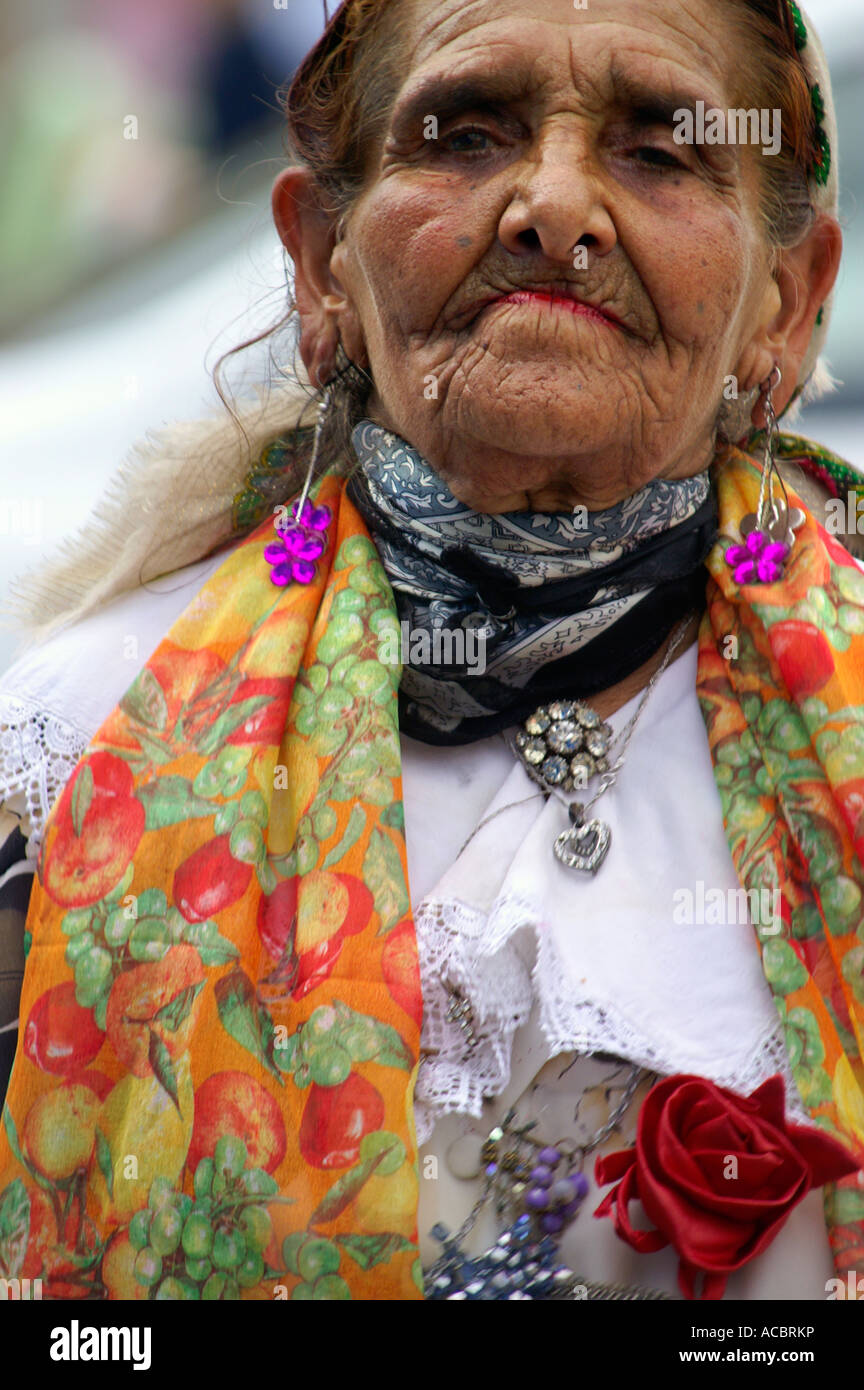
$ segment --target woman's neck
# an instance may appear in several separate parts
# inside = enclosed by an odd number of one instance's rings
[[[601,718],[605,720],[641,692],[647,685],[664,660],[669,644],[668,638],[655,653],[641,666],[615,685],[593,696],[588,702]],[[701,615],[694,614],[689,623],[672,659],[673,662],[692,646],[698,635]]]

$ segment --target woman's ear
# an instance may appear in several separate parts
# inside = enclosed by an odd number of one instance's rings
[[[344,290],[332,274],[330,266],[336,235],[334,221],[320,205],[310,172],[302,167],[289,167],[280,173],[275,182],[272,194],[272,210],[278,234],[294,264],[294,296],[300,318],[300,353],[312,384],[315,388],[322,388],[334,373],[340,319],[350,307]]]
[[[835,218],[824,214],[819,217],[808,235],[799,245],[779,252],[774,277],[780,296],[780,307],[767,329],[766,342],[773,359],[780,367],[783,379],[775,399],[775,410],[779,417],[794,393],[798,377],[810,343],[818,313],[834,286],[842,252],[842,232]]]

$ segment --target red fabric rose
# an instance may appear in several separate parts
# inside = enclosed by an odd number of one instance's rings
[[[612,1216],[617,1234],[639,1252],[655,1252],[671,1243],[679,1255],[679,1285],[685,1298],[696,1298],[695,1279],[701,1271],[705,1276],[701,1298],[721,1299],[728,1275],[761,1253],[775,1237],[793,1209],[811,1189],[857,1171],[860,1163],[842,1145],[817,1128],[787,1122],[784,1114],[785,1088],[780,1075],[769,1078],[747,1098],[694,1075],[677,1075],[662,1080],[651,1089],[639,1114],[635,1147],[597,1159],[595,1174],[598,1184],[617,1183],[593,1214],[597,1217]],[[628,1209],[631,1199],[638,1199],[656,1229],[647,1231],[633,1228]]]

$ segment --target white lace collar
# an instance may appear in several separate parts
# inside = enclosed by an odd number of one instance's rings
[[[403,753],[407,840],[425,1002],[424,1055],[416,1092],[418,1131],[424,1142],[440,1114],[456,1111],[479,1116],[483,1097],[500,1094],[509,1080],[514,1038],[535,1006],[548,1057],[567,1050],[601,1050],[622,1056],[661,1073],[692,1072],[745,1092],[779,1069],[787,1078],[790,1103],[807,1119],[790,1075],[778,1019],[726,840],[705,731],[695,692],[696,647],[663,673],[636,728],[620,778],[595,809],[612,827],[611,851],[595,878],[564,868],[552,854],[553,839],[568,825],[566,808],[553,798],[511,806],[537,790],[500,738],[464,749],[429,749],[405,739]],[[472,1008],[479,1045],[467,1052],[460,1024],[446,1018],[452,1001],[443,982],[456,988]],[[704,910],[705,893],[721,889],[728,919],[716,925]],[[500,807],[510,807],[478,830],[460,855],[458,849],[474,828]],[[635,710],[635,699],[609,721],[619,730]],[[682,908],[690,892],[695,921],[681,924]]]

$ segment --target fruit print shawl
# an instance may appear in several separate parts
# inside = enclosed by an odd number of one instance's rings
[[[273,524],[269,519],[241,541],[178,619],[93,740],[49,816],[27,922],[30,946],[21,1003],[22,1029],[0,1135],[0,1275],[43,1280],[43,1297],[413,1299],[423,1296],[416,1242],[417,1176],[412,1100],[419,1046],[419,979],[406,873],[396,701],[400,670],[377,659],[381,635],[396,623],[391,591],[369,536],[337,477],[326,477],[316,497],[335,511],[330,546],[313,584],[275,590],[263,552]],[[782,894],[784,933],[760,941],[765,971],[784,1021],[795,1078],[816,1123],[864,1144],[861,1050],[864,987],[864,574],[808,515],[782,583],[737,590],[721,551],[758,499],[758,469],[749,457],[731,449],[717,473],[722,537],[711,557],[707,610],[699,636],[698,684],[734,862],[745,887],[777,887]],[[837,1271],[864,1267],[864,1188],[853,1178],[825,1190]]]

